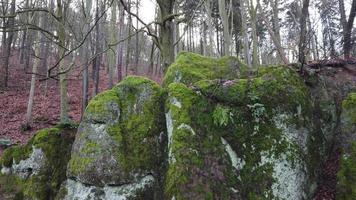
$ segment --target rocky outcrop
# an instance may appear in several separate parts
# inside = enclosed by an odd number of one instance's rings
[[[39,131],[28,143],[28,144],[22,147],[15,146],[5,150],[1,158],[1,164],[0,189],[2,194],[2,198],[9,199],[54,199],[57,195],[61,184],[65,179],[66,169],[70,156],[71,147],[74,140],[74,130],[66,128],[52,128]]]
[[[14,184],[23,187],[19,193],[29,199],[43,199],[42,196],[33,196],[28,192],[28,180],[38,180],[38,184],[55,182],[55,187],[51,187],[51,198],[84,200],[89,199],[118,199],[122,200],[161,199],[178,200],[193,199],[265,199],[298,200],[311,199],[319,174],[319,167],[342,134],[346,145],[339,175],[339,199],[348,199],[353,193],[353,178],[355,157],[354,142],[355,123],[354,117],[354,94],[349,95],[341,106],[341,101],[348,93],[356,88],[353,80],[346,79],[342,82],[335,84],[330,75],[321,75],[310,69],[305,77],[301,78],[298,73],[286,66],[270,66],[250,71],[234,57],[225,57],[220,59],[208,58],[190,53],[180,53],[176,61],[168,70],[161,86],[147,79],[139,77],[128,77],[112,89],[98,95],[90,101],[78,130],[73,145],[66,146],[71,155],[60,161],[60,170],[46,170],[47,179],[35,179],[49,166],[47,149],[32,141],[24,147],[13,147],[5,151],[2,160],[2,168],[3,178],[12,177]],[[59,180],[50,178],[59,171],[67,175]],[[50,146],[58,144],[49,142]]]

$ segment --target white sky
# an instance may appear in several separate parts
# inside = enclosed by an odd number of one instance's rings
[[[141,0],[141,6],[139,12],[139,14],[143,21],[145,21],[147,23],[154,21],[155,15],[155,0]]]

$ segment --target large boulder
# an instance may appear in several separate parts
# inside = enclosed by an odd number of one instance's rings
[[[68,199],[127,199],[131,198],[142,199],[154,199],[159,192],[159,187],[157,187],[161,177],[159,171],[162,166],[162,158],[164,145],[160,139],[165,132],[162,93],[162,88],[152,81],[138,77],[128,77],[112,89],[101,93],[91,100],[84,114],[83,120],[80,124],[73,148],[67,172],[68,179],[63,185],[63,190],[65,194],[59,198]]]
[[[166,103],[166,118],[168,137],[168,153],[169,163],[164,187],[166,199],[306,199],[310,193],[309,189],[308,164],[307,156],[310,150],[309,146],[314,145],[310,141],[312,134],[311,124],[310,101],[306,87],[295,72],[284,67],[261,68],[248,79],[238,79],[226,80],[216,79],[210,80],[204,78],[195,82],[190,87],[184,84],[185,80],[181,78],[180,83],[171,83],[168,87],[168,97]]]
[[[74,140],[74,136],[75,130],[66,128],[51,128],[38,131],[34,137],[24,146],[14,146],[4,151],[0,161],[1,165],[0,188],[1,199],[54,199],[57,195],[61,184],[66,178],[66,172],[67,164],[70,158],[71,147]]]

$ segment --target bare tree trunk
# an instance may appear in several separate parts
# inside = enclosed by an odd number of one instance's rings
[[[131,54],[130,56],[131,50],[130,46],[131,44],[131,38],[130,36],[127,40],[126,49],[126,56],[125,69],[126,77],[128,74],[128,70],[130,69],[129,67],[131,58],[130,60],[130,58]],[[127,33],[128,36],[131,35],[132,18],[131,15],[128,15]],[[131,0],[128,0],[128,12],[131,12]]]
[[[207,51],[207,52],[209,56],[213,56],[214,55],[214,51],[213,49],[215,45],[214,46],[214,41],[213,34],[214,36],[213,24],[212,15],[211,4],[211,0],[205,0],[205,8],[207,15],[208,19],[206,21],[208,28],[209,43],[209,47]]]
[[[38,73],[38,69],[40,61],[37,57],[39,55],[40,51],[40,46],[39,44],[35,44],[34,49],[35,47],[35,53],[34,60],[32,68],[32,74],[30,86],[30,90],[28,102],[27,109],[24,126],[27,129],[31,127],[30,125],[32,122],[32,112],[34,99],[36,82],[36,74]],[[37,39],[39,34],[37,32],[34,36],[34,40],[36,40]],[[41,24],[40,25],[41,27]]]
[[[20,50],[19,61],[20,59],[20,64],[23,64],[24,63],[25,51],[26,51],[25,49],[27,37],[27,32],[28,32],[26,28],[23,32],[21,41]]]
[[[225,0],[218,0],[219,8],[219,14],[221,18],[223,27],[224,46],[224,50],[222,55],[226,55],[230,56],[231,54],[230,47],[231,49],[231,40],[229,24],[229,19],[228,12],[226,9],[226,4]]]
[[[253,67],[257,67],[260,65],[258,53],[258,44],[257,27],[257,5],[256,7],[254,6],[252,0],[249,5],[249,9],[251,20],[252,38],[252,47],[253,45],[252,54],[252,61]]]
[[[42,33],[40,41],[41,45],[40,49],[40,53],[39,55],[41,59],[41,63],[40,67],[41,71],[46,73],[47,69],[47,59],[49,52],[49,42],[45,35],[43,34]],[[47,25],[49,20],[48,20],[46,13],[41,13],[41,19],[39,20],[43,20],[42,24],[46,24]],[[47,6],[47,1],[45,1],[45,2]]]
[[[82,77],[82,112],[82,116],[85,110],[89,100],[89,94],[88,96],[89,90],[89,68],[90,62],[89,64],[90,50],[89,52],[90,46],[89,41],[85,41],[84,45],[83,46],[84,48],[82,49],[83,51],[85,65],[83,70]],[[85,22],[84,29],[84,33],[86,33],[89,31],[90,23],[90,14],[92,6],[92,0],[87,0],[85,6],[83,10],[84,22]]]
[[[96,96],[98,94],[99,90],[100,68],[101,66],[101,61],[102,57],[100,53],[100,56],[99,54],[101,51],[101,44],[100,39],[101,27],[100,22],[98,22],[95,27],[96,34],[95,37],[95,58],[93,62],[93,80],[94,84],[92,96]],[[96,12],[95,17],[96,21],[99,21],[99,14],[100,10],[99,8],[103,5],[100,5],[100,1],[98,0],[96,2]]]
[[[252,69],[252,64],[250,55],[249,51],[250,51],[249,47],[248,36],[247,28],[246,19],[245,9],[244,0],[240,0],[240,5],[241,21],[241,27],[243,32],[244,42],[243,44],[245,57],[246,62],[249,68]]]
[[[117,20],[116,15],[116,11],[117,5],[116,7],[116,2],[115,0],[111,8],[111,18],[110,22],[109,31],[110,43],[114,43],[115,42],[117,37],[116,28],[116,22]],[[108,87],[109,89],[113,87],[113,81],[114,69],[116,61],[115,60],[116,56],[115,48],[112,48],[108,53],[107,57],[108,61],[109,76]]]
[[[69,123],[68,111],[67,96],[67,87],[66,74],[64,73],[65,67],[65,65],[64,60],[61,60],[59,64],[59,70],[61,74],[59,75],[60,83],[60,123],[63,124]],[[65,49],[61,47],[65,47],[65,25],[64,27],[65,21],[65,10],[62,4],[62,0],[57,0],[57,16],[60,20],[58,23],[57,32],[58,30],[59,52],[58,50],[59,58],[60,59],[63,57],[65,53]]]
[[[278,4],[279,6],[279,0],[270,0],[270,3],[272,8],[273,14],[272,18],[273,26],[273,30],[275,37],[276,42],[278,42],[278,44],[282,44],[281,40],[280,31],[279,13]],[[285,58],[281,58],[280,54],[278,54],[279,62],[280,62]]]
[[[5,70],[4,81],[4,86],[6,87],[8,86],[9,66],[9,62],[11,55],[11,45],[13,40],[14,34],[14,33],[15,32],[11,31],[9,33],[9,35],[5,43],[5,59],[4,66]],[[15,13],[15,8],[16,0],[12,0],[11,5],[10,11],[10,15],[14,15]],[[12,17],[8,19],[8,27],[10,30],[13,29],[14,27],[14,17]]]
[[[133,73],[136,75],[138,72],[138,68],[140,52],[139,45],[139,33],[136,34],[135,49],[135,63],[133,67]],[[136,1],[136,15],[138,15],[139,9],[139,2],[141,1],[137,0]],[[139,22],[137,18],[136,21],[136,28],[138,29]]]
[[[289,64],[289,62],[286,56],[283,48],[278,38],[278,36],[276,36],[273,30],[273,29],[269,23],[266,19],[267,19],[261,6],[258,3],[258,8],[260,11],[261,17],[264,22],[265,22],[267,30],[268,30],[269,35],[270,35],[273,42],[278,52],[280,57],[285,65]]]
[[[354,19],[356,15],[356,0],[353,0],[352,3],[348,20],[346,18],[345,11],[344,0],[339,0],[339,6],[341,18],[341,24],[343,28],[343,44],[344,56],[346,59],[350,58],[352,46],[353,45],[352,42],[351,36],[354,20]]]
[[[300,62],[302,66],[301,71],[303,71],[303,67],[306,62],[307,38],[306,20],[308,15],[309,1],[310,0],[303,0],[302,15],[301,14],[300,25],[300,31],[299,50],[299,62]]]
[[[119,83],[122,79],[123,60],[123,49],[124,43],[122,42],[118,45],[117,56],[117,67],[118,81]],[[119,28],[120,30],[118,31],[119,39],[120,40],[124,39],[123,38],[124,30],[124,20],[125,14],[124,9],[122,5],[119,5],[119,10],[120,14],[119,25],[120,26]]]
[[[165,73],[170,64],[174,62],[174,54],[173,33],[174,25],[170,16],[173,12],[173,8],[175,1],[176,0],[157,0],[160,9],[160,13],[161,21],[163,22],[161,26],[160,27],[160,34],[159,42],[161,53],[161,63],[163,66],[163,70]]]

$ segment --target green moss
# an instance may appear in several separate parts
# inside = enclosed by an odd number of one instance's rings
[[[84,114],[84,119],[93,121],[97,123],[105,123],[109,121],[114,121],[118,114],[114,108],[115,107],[117,107],[118,102],[118,98],[117,94],[115,90],[108,90],[101,93],[99,94],[92,99],[89,103]]]
[[[353,142],[351,148],[350,152],[346,154],[341,158],[339,171],[337,175],[337,190],[336,199],[339,200],[351,200],[356,199],[356,142]]]
[[[16,199],[18,200],[22,200],[24,199],[23,194],[24,183],[22,180],[15,176],[11,175],[10,176],[0,175],[0,198],[3,198],[3,200],[12,200]]]
[[[221,144],[220,134],[214,125],[212,116],[214,108],[208,100],[203,96],[196,93],[185,85],[181,83],[173,83],[168,86],[168,92],[169,96],[166,102],[166,109],[173,121],[173,132],[169,148],[170,155],[172,155],[166,175],[165,187],[165,197],[170,199],[174,196],[177,200],[190,198],[199,199],[210,199],[213,197],[218,197],[222,199],[228,199],[231,197],[229,188],[236,186],[236,176],[233,176],[232,168]],[[211,175],[215,173],[221,174],[221,180]],[[202,178],[200,173],[208,174]]]
[[[356,93],[350,93],[346,99],[344,100],[342,104],[343,110],[346,114],[349,119],[351,124],[356,124]]]
[[[231,79],[239,77],[242,75],[246,74],[246,66],[234,57],[224,57],[219,59],[206,57],[197,54],[186,52],[180,52],[175,62],[169,67],[167,72],[163,81],[163,85],[167,86],[171,83],[176,82],[180,82],[188,85],[196,82],[200,80],[211,79],[216,79],[220,78],[225,79]]]
[[[108,127],[108,133],[113,136],[115,140],[119,142],[119,150],[117,153],[118,159],[126,171],[129,172],[133,170],[150,170],[155,169],[159,158],[158,153],[159,147],[157,141],[159,134],[164,130],[163,99],[163,92],[160,86],[154,82],[145,78],[132,76],[127,78],[114,88],[118,91],[120,102],[120,107],[122,110],[122,116],[118,124]]]
[[[34,137],[23,147],[13,147],[5,151],[3,156],[1,159],[1,163],[5,166],[10,167],[13,163],[9,161],[14,159],[17,164],[21,160],[27,159],[32,152],[32,148],[40,148],[44,153],[46,159],[45,165],[37,175],[32,176],[26,180],[22,180],[14,185],[21,187],[24,197],[31,199],[49,199],[54,197],[59,189],[60,185],[66,178],[66,167],[70,157],[71,148],[74,138],[74,130],[54,128],[39,130]],[[9,175],[14,177],[16,175]]]

